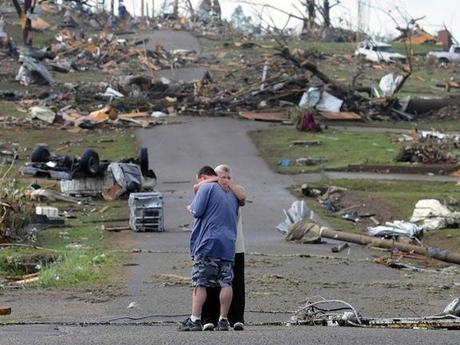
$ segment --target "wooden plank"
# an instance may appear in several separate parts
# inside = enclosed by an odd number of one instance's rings
[[[271,122],[281,122],[289,120],[289,115],[287,110],[282,110],[284,111],[267,111],[263,112],[251,111],[245,111],[239,112],[239,115],[244,118],[250,120],[262,121]]]
[[[362,118],[359,114],[352,112],[323,112],[325,111],[321,112],[320,113],[321,116],[328,120],[351,120],[358,121],[362,120]]]
[[[134,112],[130,113],[122,113],[118,115],[119,117],[126,118],[133,118],[144,117],[148,117],[151,115],[147,112]]]
[[[0,307],[0,315],[7,315],[11,314],[11,307]]]

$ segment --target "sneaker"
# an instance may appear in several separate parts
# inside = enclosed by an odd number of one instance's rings
[[[201,331],[202,329],[202,325],[201,320],[198,320],[194,322],[190,319],[192,318],[187,318],[187,319],[181,322],[178,328],[179,331]]]
[[[236,322],[235,324],[234,322],[233,329],[236,331],[240,331],[244,330],[244,324],[241,322]]]
[[[229,329],[229,323],[227,319],[221,319],[218,321],[217,330],[220,331],[228,331]]]
[[[203,325],[203,331],[213,331],[215,327],[213,323],[207,323]]]

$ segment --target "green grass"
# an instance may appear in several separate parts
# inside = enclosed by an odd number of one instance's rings
[[[18,143],[20,147],[19,155],[20,159],[19,164],[28,161],[28,157],[35,146],[40,143],[46,143],[52,155],[55,154],[76,156],[80,156],[87,148],[95,149],[99,154],[100,159],[107,159],[111,160],[137,156],[137,147],[131,131],[101,131],[97,130],[89,131],[83,131],[79,133],[71,133],[65,130],[55,128],[43,129],[31,129],[26,131],[22,129],[19,128],[15,129],[0,129],[0,135],[2,142],[11,143]]]
[[[460,187],[450,182],[432,182],[406,181],[353,180],[348,180],[343,179],[330,181],[331,185],[342,187],[384,200],[392,207],[399,210],[400,216],[404,219],[410,218],[416,202],[421,199],[432,199],[445,200],[453,198],[458,199],[460,196]]]
[[[17,110],[18,106],[15,103],[7,101],[0,100],[0,116],[17,117],[24,117],[28,114]]]
[[[30,262],[34,257],[43,268],[40,272],[38,287],[75,287],[82,286],[89,287],[118,280],[121,265],[127,260],[127,254],[111,252],[111,233],[101,229],[101,225],[111,220],[128,216],[126,199],[110,202],[100,201],[93,201],[88,205],[76,205],[63,202],[42,202],[41,205],[51,205],[57,207],[61,210],[71,210],[77,219],[67,219],[65,228],[48,229],[40,231],[35,245],[50,249],[46,250],[25,248],[8,248],[0,249],[0,275],[22,275],[27,273],[23,267],[23,262]],[[0,130],[0,135],[2,142],[9,143],[15,142],[19,144],[21,158],[17,164],[17,169],[27,160],[31,150],[37,143],[47,143],[52,154],[59,154],[80,155],[86,148],[92,148],[99,152],[101,159],[117,160],[122,158],[136,156],[137,147],[133,135],[128,131],[85,131],[76,134],[54,128],[52,129],[28,130],[18,129]],[[40,260],[40,256],[52,255],[57,257],[53,264],[43,265]],[[21,179],[20,184],[26,185],[35,179]],[[110,207],[102,214],[98,211],[107,206]]]
[[[278,127],[251,132],[250,136],[258,148],[262,156],[275,171],[282,173],[300,173],[312,171],[319,171],[325,169],[338,169],[346,167],[350,164],[383,164],[394,163],[394,158],[398,150],[398,146],[393,143],[389,134],[342,132],[330,130],[322,133],[307,133],[298,131],[292,128]],[[327,162],[319,165],[311,166],[295,166],[283,167],[279,165],[280,159],[296,159],[302,157],[325,157]],[[319,140],[323,144],[306,148],[301,146],[290,146],[292,140]]]
[[[108,283],[114,281],[121,268],[122,264],[126,261],[127,254],[123,254],[110,252],[92,250],[73,250],[66,251],[62,254],[60,262],[45,268],[39,277],[38,286],[44,288],[81,287],[89,287]]]
[[[100,221],[113,219],[127,213],[126,208],[126,200],[118,200],[109,204],[103,201],[99,201],[87,206],[80,206],[75,212],[77,219],[70,219],[65,222],[69,225],[65,228],[46,229],[39,232],[35,245],[47,249],[21,248],[5,248],[0,250],[0,275],[19,276],[30,272],[23,270],[24,263],[33,262],[42,266],[37,286],[44,288],[55,287],[89,287],[116,281],[122,265],[128,258],[128,254],[110,251],[110,233],[102,229]],[[53,262],[46,264],[42,258],[53,256]],[[63,203],[52,205],[63,209],[70,209]],[[102,214],[97,211],[106,206],[111,207]],[[95,221],[99,221],[96,226]]]
[[[460,131],[460,122],[455,120],[434,120],[422,119],[415,122],[402,121],[396,122],[356,122],[352,124],[350,122],[342,121],[334,121],[330,127],[351,127],[349,126],[364,128],[388,128],[406,130],[410,130],[416,128],[423,130],[431,130],[444,132],[445,131]]]

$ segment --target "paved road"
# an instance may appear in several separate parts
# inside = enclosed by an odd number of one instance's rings
[[[224,118],[181,118],[182,123],[161,126],[138,132],[139,145],[149,147],[151,165],[159,177],[158,190],[164,194],[166,229],[165,233],[125,233],[125,247],[143,250],[131,256],[131,266],[127,267],[126,290],[112,302],[99,304],[80,297],[68,301],[56,298],[57,303],[47,305],[45,311],[32,301],[22,305],[24,315],[32,319],[58,321],[107,321],[119,316],[146,317],[146,321],[178,321],[190,312],[190,286],[176,277],[187,277],[191,269],[187,251],[190,225],[193,221],[185,208],[192,198],[191,187],[196,171],[204,164],[216,165],[225,162],[233,167],[236,180],[247,188],[251,202],[242,209],[247,249],[247,321],[250,327],[243,333],[182,334],[175,331],[175,326],[169,324],[162,326],[103,326],[75,327],[55,325],[1,327],[2,344],[116,344],[173,343],[194,344],[201,342],[249,344],[325,344],[340,343],[371,344],[417,343],[424,344],[457,344],[459,332],[432,331],[368,330],[343,328],[260,326],[267,323],[287,321],[291,312],[304,303],[307,297],[318,295],[331,299],[338,298],[351,303],[367,317],[430,315],[439,311],[449,302],[460,294],[458,269],[429,273],[399,271],[373,263],[372,253],[360,246],[351,245],[350,250],[331,255],[331,242],[319,245],[306,245],[284,242],[274,227],[283,219],[282,210],[295,200],[286,188],[301,178],[271,173],[247,135],[247,131],[267,127],[267,124]],[[18,298],[2,299],[21,311]],[[135,308],[126,309],[134,301]]]
[[[413,330],[409,331],[399,330],[364,329],[314,327],[297,327],[293,328],[281,327],[251,327],[243,332],[202,332],[184,333],[176,332],[168,326],[150,327],[140,327],[136,326],[126,327],[111,326],[78,328],[66,327],[35,326],[26,328],[20,327],[11,327],[0,329],[1,345],[30,345],[34,344],[59,345],[65,344],[118,345],[134,344],[138,345],[157,344],[176,344],[189,345],[204,344],[241,345],[245,344],[252,345],[305,344],[314,345],[359,344],[374,345],[415,344],[419,345],[428,344],[458,345],[458,339],[460,332],[446,331]]]

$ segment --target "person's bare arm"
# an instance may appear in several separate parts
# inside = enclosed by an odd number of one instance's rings
[[[246,202],[246,195],[244,189],[242,187],[235,184],[230,180],[225,179],[221,179],[220,178],[219,183],[221,183],[223,187],[232,192],[236,197],[238,201],[240,206],[244,206]]]
[[[218,177],[211,177],[211,178],[204,180],[198,183],[193,186],[193,193],[196,194],[200,187],[205,183],[215,182],[218,181]]]

